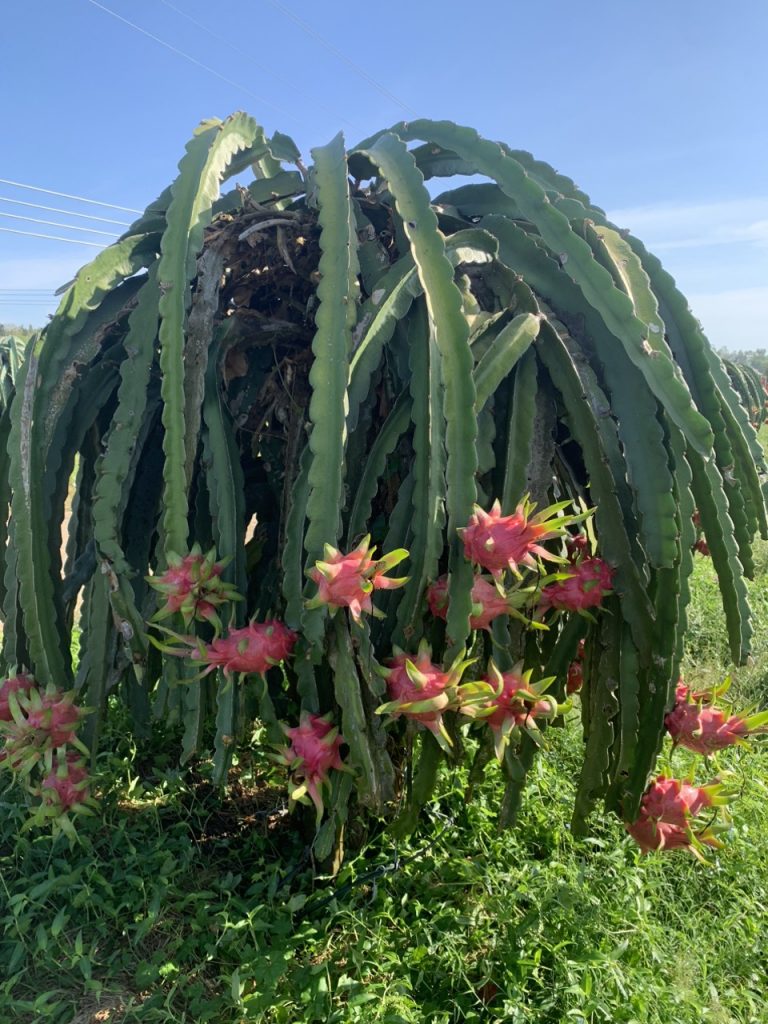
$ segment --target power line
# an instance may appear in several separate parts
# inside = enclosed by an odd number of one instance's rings
[[[0,217],[8,218],[50,226],[69,229],[81,232],[94,233],[114,239],[118,236],[116,232],[108,232],[96,229],[38,218],[31,217],[24,215],[9,213],[0,210]]]
[[[43,204],[36,204],[4,196],[0,196],[0,202],[6,202],[30,208],[64,214],[69,216],[122,226],[130,226],[129,222],[124,222],[95,215],[86,214],[62,208],[48,206]]]
[[[340,60],[347,65],[383,95],[408,113],[418,117],[417,112],[370,75],[361,67],[330,43],[307,23],[300,18],[291,10],[276,0],[266,0],[270,5],[282,13],[300,27],[305,33],[309,35]]]
[[[149,38],[201,69],[213,75],[230,86],[240,90],[259,102],[270,107],[289,118],[303,124],[307,124],[299,118],[268,100],[254,93],[242,84],[228,78],[208,65],[203,63],[184,51],[157,36],[112,10],[96,0],[87,0],[87,2],[122,22],[136,31]]]
[[[52,190],[36,186],[0,178],[0,183],[19,188],[31,190],[56,196],[60,198],[65,198],[76,201],[114,209],[129,213],[142,214],[144,211],[134,209],[105,202]]]
[[[168,0],[159,0],[162,4],[194,25],[213,39],[275,79],[283,85],[296,91],[310,100],[313,108],[320,108],[337,118],[337,112],[326,105],[319,103],[316,97],[296,88],[292,82],[257,60],[248,52],[234,45],[226,36],[216,33],[201,22]],[[342,117],[341,119],[344,123],[356,130],[360,130],[359,126]]]
[[[61,241],[79,245],[86,245],[102,249],[106,247],[99,243],[84,240],[67,238],[34,232],[0,226],[0,231],[20,235]]]

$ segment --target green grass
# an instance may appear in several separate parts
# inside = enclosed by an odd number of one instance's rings
[[[78,847],[31,831],[17,835],[24,814],[7,791],[0,800],[0,1021],[133,1024],[366,1022],[445,1024],[456,1022],[635,1022],[639,1024],[750,1024],[768,1021],[768,866],[763,848],[768,829],[768,746],[733,751],[722,761],[743,788],[726,845],[706,868],[683,855],[641,857],[615,820],[600,821],[591,840],[574,842],[568,828],[581,742],[575,727],[551,732],[551,749],[537,760],[517,831],[498,835],[494,818],[501,785],[491,769],[476,802],[465,805],[461,776],[445,783],[422,832],[398,847],[384,836],[373,839],[333,880],[313,880],[304,838],[286,815],[283,789],[264,782],[260,763],[245,771],[224,805],[204,779],[165,769],[151,747],[140,757],[121,740],[103,761],[104,777],[115,780],[103,797],[103,818],[83,824]],[[712,566],[703,558],[696,566],[687,671],[689,681],[715,682],[728,670]],[[768,695],[768,550],[763,545],[751,597],[757,613],[756,662],[734,675],[738,698],[755,702]],[[678,751],[674,763],[682,771],[691,763]]]

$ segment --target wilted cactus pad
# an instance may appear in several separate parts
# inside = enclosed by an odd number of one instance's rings
[[[20,369],[12,351],[2,363],[0,499],[11,510],[2,576],[5,663],[29,669],[42,684],[76,688],[91,709],[89,743],[96,745],[108,694],[119,693],[140,736],[154,717],[184,725],[184,757],[213,748],[218,779],[223,779],[234,747],[258,715],[274,744],[282,741],[279,720],[295,725],[302,715],[332,715],[348,748],[348,770],[329,781],[319,848],[327,851],[345,818],[351,793],[379,814],[391,814],[400,795],[409,801],[400,823],[412,825],[445,753],[417,721],[375,715],[387,698],[381,667],[396,647],[414,654],[424,636],[446,671],[463,652],[473,659],[472,680],[522,663],[535,680],[554,677],[553,700],[564,698],[567,669],[585,635],[581,698],[587,746],[575,817],[580,823],[598,798],[632,821],[658,754],[682,654],[697,514],[719,578],[733,659],[744,661],[752,634],[744,578],[752,573],[751,543],[757,532],[766,537],[765,467],[751,422],[764,410],[758,380],[721,364],[670,277],[637,239],[614,226],[570,180],[529,156],[447,122],[398,124],[348,151],[341,136],[314,151],[308,169],[288,136],[268,138],[250,117],[238,113],[224,122],[204,122],[189,143],[176,179],[119,240],[78,273],[46,331],[29,343]],[[560,613],[533,631],[521,613],[472,632],[474,574],[457,531],[469,524],[475,504],[510,515],[528,494],[538,506],[567,501],[566,515],[596,507],[591,545],[612,569],[613,593],[595,619]],[[214,672],[190,683],[195,668],[147,642],[162,597],[147,581],[187,555],[195,544],[227,561],[220,576],[246,599],[230,606],[216,598],[214,611],[234,630],[255,618],[280,621],[298,634],[293,660],[261,677]],[[314,600],[324,551],[351,552],[368,533],[379,555],[407,548],[406,584],[374,597],[381,619],[358,618]],[[520,727],[503,750],[504,817],[512,820],[537,740]],[[448,757],[464,756],[460,720],[449,707],[444,714]],[[75,491],[64,565],[60,564],[64,506],[73,472]],[[428,612],[427,588],[446,573],[441,620]],[[476,772],[492,754],[493,739],[478,718]],[[441,191],[437,179],[479,174],[486,180]],[[70,661],[73,628],[82,630],[77,672]],[[211,622],[195,623],[198,639],[210,641]],[[409,760],[415,739],[421,747],[411,774]],[[562,534],[548,550],[563,556]]]

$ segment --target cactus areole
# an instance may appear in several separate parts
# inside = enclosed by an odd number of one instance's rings
[[[403,122],[350,146],[340,134],[303,158],[288,135],[266,133],[249,115],[202,122],[186,148],[173,183],[64,290],[58,313],[26,349],[3,354],[0,444],[10,455],[0,517],[4,668],[10,681],[17,665],[67,699],[31,705],[20,673],[0,692],[0,719],[13,732],[21,708],[68,745],[83,704],[91,710],[82,738],[97,742],[109,694],[123,699],[139,734],[153,717],[183,722],[183,759],[212,752],[217,780],[225,781],[234,749],[253,735],[254,702],[274,745],[283,724],[293,738],[291,784],[323,813],[315,853],[327,856],[354,806],[388,817],[407,799],[411,822],[430,795],[426,783],[403,788],[403,778],[440,778],[434,761],[468,756],[495,731],[501,806],[515,806],[547,719],[563,699],[580,638],[588,637],[580,702],[587,743],[574,823],[579,829],[600,797],[627,822],[637,821],[666,723],[676,740],[709,751],[743,734],[743,725],[696,708],[672,711],[683,646],[694,544],[705,540],[720,582],[733,661],[745,661],[752,631],[744,574],[752,569],[751,543],[768,528],[760,474],[767,470],[742,396],[755,388],[723,365],[662,264],[566,177],[533,157],[449,122]],[[79,761],[64,754],[37,768],[46,806],[73,807],[88,787]],[[346,738],[343,772],[336,739],[314,766],[302,732],[320,720]],[[646,847],[681,843],[678,823],[648,820]],[[508,688],[512,674],[553,681],[545,697]],[[62,558],[62,527],[69,480],[75,495]],[[190,658],[162,648],[169,634],[185,637]],[[80,630],[80,663],[70,661],[74,629]],[[460,690],[473,696],[475,715],[463,713]]]

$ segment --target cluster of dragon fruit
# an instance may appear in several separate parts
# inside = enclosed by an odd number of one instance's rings
[[[505,517],[497,500],[488,512],[477,506],[460,534],[465,556],[474,567],[470,629],[491,632],[493,620],[506,615],[530,628],[546,629],[553,617],[572,612],[592,619],[612,590],[613,568],[594,553],[594,543],[582,526],[591,514],[565,515],[563,502],[537,512],[527,498]],[[379,667],[389,699],[376,710],[390,722],[403,719],[430,732],[447,753],[453,744],[443,716],[450,711],[491,732],[496,756],[502,762],[508,745],[525,731],[540,743],[542,725],[563,714],[582,687],[585,643],[582,638],[565,678],[565,705],[547,692],[556,678],[535,679],[521,662],[503,673],[491,658],[483,678],[469,678],[474,660],[462,651],[448,668],[436,662],[425,639],[414,653],[395,648]],[[221,576],[227,562],[195,546],[186,556],[171,555],[166,571],[147,579],[165,600],[151,623],[174,643],[155,641],[165,653],[185,658],[198,670],[195,680],[219,668],[225,676],[261,676],[291,659],[299,634],[277,619],[253,621],[241,628],[225,628],[221,616],[227,604],[242,598]],[[0,733],[4,738],[0,764],[14,772],[40,800],[39,818],[67,822],[67,812],[87,813],[92,802],[84,747],[75,734],[85,710],[77,707],[71,693],[39,689],[31,676],[22,672],[0,683]],[[700,858],[703,848],[721,845],[717,834],[730,827],[726,808],[735,793],[719,778],[704,786],[661,774],[651,782],[642,799],[639,816],[625,828],[643,851],[686,849]],[[345,610],[359,628],[365,615],[382,616],[373,601],[376,591],[402,587],[409,578],[386,575],[409,555],[402,549],[377,557],[367,536],[348,554],[326,545],[324,556],[307,574],[318,590],[306,602],[307,608],[326,606],[332,615]],[[302,712],[298,725],[281,724],[286,739],[273,758],[288,770],[290,802],[313,804],[320,824],[333,773],[355,771],[344,759],[345,740],[332,716]],[[768,728],[768,712],[745,717],[717,704],[724,690],[692,692],[681,680],[665,724],[673,744],[708,757]],[[425,598],[432,617],[448,619],[449,579],[443,575],[430,585]],[[183,635],[159,623],[177,616],[188,630],[196,621],[210,624],[214,638],[207,643],[195,635]],[[557,540],[561,555],[543,545]]]
[[[90,814],[95,803],[91,795],[87,762],[88,750],[78,738],[77,731],[87,711],[75,703],[75,695],[52,687],[42,688],[30,674],[19,670],[0,682],[0,767],[10,771],[36,801],[36,807],[29,823],[39,825],[49,822],[74,837],[74,828],[67,812]]]

